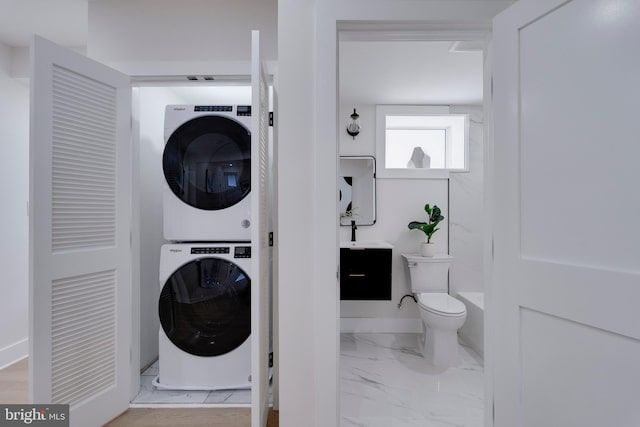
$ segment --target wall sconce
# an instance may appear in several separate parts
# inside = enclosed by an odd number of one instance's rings
[[[361,129],[360,125],[357,121],[359,117],[359,113],[358,115],[355,108],[354,109],[353,114],[350,115],[351,119],[347,126],[347,133],[354,139],[359,133]]]

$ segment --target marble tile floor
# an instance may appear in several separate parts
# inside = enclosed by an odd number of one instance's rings
[[[429,366],[419,353],[416,334],[400,334],[342,333],[340,344],[340,382],[341,427],[483,427],[484,399],[483,360],[470,348],[461,344],[459,348],[460,363],[456,366],[443,371]],[[250,390],[196,391],[180,391],[158,390],[153,387],[152,380],[159,374],[157,361],[141,375],[141,390],[132,403],[132,407],[162,404],[198,406],[246,406],[250,404]]]
[[[251,390],[229,390],[207,391],[194,391],[160,390],[155,388],[152,383],[154,379],[158,374],[158,360],[141,374],[141,387],[139,393],[132,402],[132,407],[158,404],[177,405],[212,406],[249,406],[251,401]]]
[[[390,334],[342,333],[340,342],[341,412],[341,427],[483,427],[484,399],[483,360],[469,347],[460,344],[459,351],[460,364],[443,371],[428,365],[419,353],[416,334]]]

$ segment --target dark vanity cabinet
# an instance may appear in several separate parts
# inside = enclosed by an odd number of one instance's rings
[[[340,248],[340,300],[391,300],[391,268],[392,250],[387,248]]]

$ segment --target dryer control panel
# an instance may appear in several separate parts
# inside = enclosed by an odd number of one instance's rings
[[[226,112],[233,113],[233,106],[223,105],[198,105],[194,107],[194,112]],[[236,116],[251,116],[252,109],[252,105],[238,105],[236,108]]]
[[[194,111],[197,112],[232,112],[233,108],[232,106],[194,106]]]
[[[230,248],[228,247],[193,247],[195,248],[191,248],[191,254],[229,254],[230,252]]]

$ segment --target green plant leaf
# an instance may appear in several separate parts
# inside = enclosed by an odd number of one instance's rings
[[[427,234],[427,243],[430,243],[430,241],[432,237],[435,233],[435,232],[439,230],[439,228],[435,228],[437,229],[433,229],[430,233]]]
[[[438,222],[445,218],[441,215],[441,211],[440,208],[436,205],[434,205],[431,212],[429,219],[429,222]]]
[[[423,227],[423,231],[429,235],[432,235],[434,232],[434,230],[437,225],[436,223],[430,223],[432,224],[427,224]]]
[[[409,223],[408,226],[409,229],[413,229],[420,228],[420,226],[425,225],[428,223],[422,222],[413,221]]]
[[[436,204],[432,207],[427,203],[424,208],[428,215],[428,222],[413,221],[408,224],[408,229],[416,229],[420,230],[426,234],[427,238],[427,242],[429,242],[434,233],[440,229],[436,227],[440,221],[444,220],[444,217],[441,213],[440,209]]]
[[[428,224],[424,222],[420,222],[414,221],[408,224],[408,228],[411,229],[415,229],[420,230],[426,233],[427,235],[427,231],[424,230],[424,227],[429,225]]]

